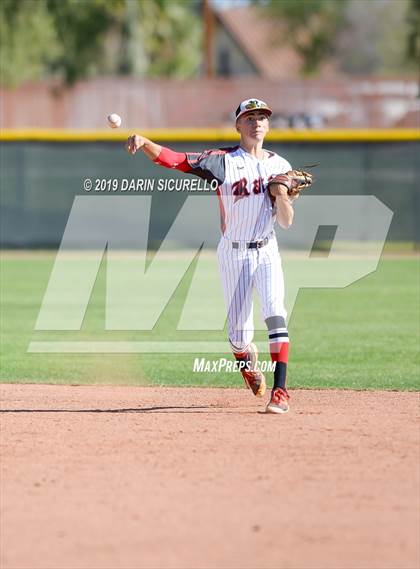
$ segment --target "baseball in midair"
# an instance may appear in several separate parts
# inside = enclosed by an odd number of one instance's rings
[[[118,114],[114,113],[110,114],[109,114],[107,118],[109,126],[112,128],[116,128],[120,127],[122,121],[120,116]]]

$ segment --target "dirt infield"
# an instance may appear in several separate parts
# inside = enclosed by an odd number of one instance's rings
[[[389,392],[293,391],[291,413],[283,416],[262,415],[264,405],[244,389],[193,389],[86,386],[1,385],[1,569],[261,568],[414,569],[419,565],[418,531],[419,465],[418,394]]]

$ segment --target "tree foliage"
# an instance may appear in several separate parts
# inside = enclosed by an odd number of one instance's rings
[[[332,51],[336,36],[342,22],[347,0],[268,0],[270,1],[261,3],[263,10],[267,11],[271,17],[278,18],[282,23],[280,35],[281,41],[289,42],[303,59],[302,71],[304,75],[310,75],[317,72],[321,64]]]
[[[171,0],[156,0],[152,2],[140,2],[140,33],[144,39],[144,49],[149,62],[148,75],[153,77],[164,76],[181,78],[191,76],[191,72],[197,70],[201,59],[201,27],[197,15],[188,6],[188,2],[178,2]]]
[[[57,77],[70,85],[79,79],[100,74],[125,74],[143,76],[189,77],[195,74],[198,68],[200,56],[200,21],[188,0],[0,0],[0,80],[2,85],[13,86],[29,79],[39,79],[50,76]]]
[[[53,21],[56,32],[60,42],[61,50],[60,56],[55,58],[51,67],[52,71],[64,77],[67,83],[74,83],[77,79],[82,78],[94,73],[96,68],[99,64],[103,53],[103,43],[112,20],[111,5],[116,10],[121,7],[121,2],[102,0],[92,0],[88,2],[81,2],[77,0],[47,0],[48,12]]]
[[[378,76],[392,76],[412,73],[416,68],[407,56],[410,32],[410,6],[411,0],[369,0],[368,10],[366,2],[359,0],[349,0],[346,9],[343,28],[341,29],[336,42],[335,51],[335,58],[341,70],[350,74],[372,74]]]
[[[301,56],[303,61],[302,71],[304,75],[316,74],[320,69],[321,64],[331,58],[335,66],[343,72],[349,74],[398,75],[413,72],[420,56],[420,0],[259,0],[258,4],[274,18],[279,20],[279,42],[289,42]]]
[[[53,17],[48,11],[46,0],[40,0],[31,2],[18,0],[2,0],[0,4],[0,76],[2,85],[15,86],[25,80],[37,79],[46,75],[48,68],[58,58],[62,56],[62,46],[59,40]]]
[[[417,66],[420,59],[420,0],[411,0],[408,12],[407,20],[409,29],[407,45],[407,53],[409,58],[417,62]]]

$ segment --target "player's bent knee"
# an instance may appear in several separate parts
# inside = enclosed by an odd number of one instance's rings
[[[231,345],[232,351],[235,353],[241,353],[245,352],[248,348],[252,340],[252,338],[246,341],[242,340],[233,339],[229,338],[229,341]]]

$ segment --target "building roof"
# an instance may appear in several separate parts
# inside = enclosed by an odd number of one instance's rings
[[[262,10],[254,6],[244,6],[234,8],[215,11],[218,20],[225,28],[255,67],[260,75],[268,79],[274,79],[294,78],[298,77],[301,65],[301,58],[288,43],[282,42],[280,25],[265,15]]]

